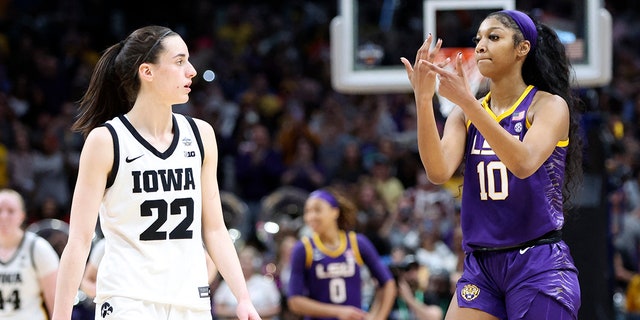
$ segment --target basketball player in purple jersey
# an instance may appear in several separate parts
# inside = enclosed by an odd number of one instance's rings
[[[364,236],[353,231],[349,231],[355,223],[356,211],[355,205],[335,190],[321,189],[311,193],[305,203],[304,216],[305,223],[313,232],[311,236],[302,238],[293,248],[291,259],[291,273],[288,292],[288,305],[291,311],[308,319],[347,319],[351,320],[368,319],[387,319],[396,297],[396,285],[390,270],[383,263],[371,242]],[[363,311],[361,269],[365,265],[378,283],[377,293],[371,306],[367,311]]]
[[[461,215],[465,253],[464,269],[445,319],[576,319],[580,305],[580,293],[577,272],[568,248],[561,238],[563,223],[563,207],[581,175],[580,143],[577,133],[577,111],[570,87],[570,66],[561,43],[554,31],[547,26],[535,22],[526,14],[518,11],[506,10],[489,14],[481,24],[475,38],[475,59],[481,74],[489,79],[490,92],[480,100],[476,100],[468,85],[461,54],[440,63],[433,60],[443,43],[439,38],[433,49],[431,34],[417,52],[416,63],[412,66],[406,58],[401,58],[413,87],[418,113],[418,140],[421,159],[432,182],[442,184],[450,178],[464,159],[464,176]],[[436,126],[432,101],[436,88],[439,77],[438,93],[457,105],[449,115],[441,138]],[[445,68],[452,59],[455,68]]]

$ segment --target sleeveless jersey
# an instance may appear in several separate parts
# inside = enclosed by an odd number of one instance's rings
[[[468,127],[461,211],[461,224],[464,236],[463,246],[466,252],[473,251],[473,246],[486,247],[503,247],[514,246],[538,238],[551,231],[561,229],[564,224],[562,187],[563,185],[567,140],[558,142],[552,154],[534,174],[527,178],[520,179],[513,175],[494,153],[491,147],[474,125],[469,122]],[[516,139],[522,140],[531,124],[527,120],[527,112],[537,89],[530,85],[509,110],[500,116],[496,116],[489,107],[490,92],[484,99],[482,104],[486,111],[507,131]]]
[[[366,265],[381,286],[392,278],[390,271],[383,265],[377,252],[369,240],[362,235],[354,232],[347,233],[343,231],[340,234],[340,244],[337,249],[331,250],[324,246],[316,233],[311,237],[303,237],[294,247],[292,253],[292,272],[289,284],[288,296],[303,295],[320,302],[343,305],[349,305],[362,308],[362,289],[361,266]]]
[[[158,151],[137,132],[125,116],[116,117],[105,124],[112,136],[114,143],[114,164],[108,180],[99,215],[105,241],[105,252],[98,269],[95,301],[99,304],[112,296],[117,296],[165,304],[177,305],[195,309],[210,309],[208,281],[201,230],[202,203],[201,186],[201,170],[203,158],[203,148],[200,134],[192,118],[178,114],[173,114],[173,141],[165,152]]]
[[[57,269],[59,259],[56,252],[46,240],[31,232],[26,232],[19,246],[11,259],[6,262],[0,262],[0,319],[44,320],[49,319],[42,295],[42,290],[38,279],[49,274]]]

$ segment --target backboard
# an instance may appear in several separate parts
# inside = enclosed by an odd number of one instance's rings
[[[474,47],[471,40],[484,16],[490,12],[505,9],[518,9],[532,14],[539,20],[555,29],[565,45],[575,73],[574,87],[595,87],[605,85],[611,80],[612,72],[611,52],[612,48],[611,15],[603,8],[600,0],[427,0],[419,1],[397,0],[340,0],[339,13],[331,22],[331,61],[332,83],[334,90],[345,93],[376,93],[409,92],[411,88],[399,57],[405,57],[413,62],[417,50],[429,32],[443,39],[443,47],[456,48]]]

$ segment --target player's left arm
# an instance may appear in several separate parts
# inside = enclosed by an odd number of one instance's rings
[[[559,96],[544,92],[538,91],[527,113],[527,120],[531,125],[522,141],[515,139],[481,108],[470,111],[466,114],[483,135],[498,157],[515,176],[522,179],[529,177],[549,158],[559,141],[568,139],[570,116],[567,103]]]
[[[557,95],[553,95],[549,93],[538,91],[534,100],[527,114],[528,118],[527,120],[531,125],[523,139],[523,143],[531,156],[528,163],[531,174],[545,162],[550,156],[560,141],[566,141],[569,139],[570,117],[569,107],[564,99]]]
[[[240,319],[260,319],[250,299],[246,284],[235,248],[224,222],[219,188],[217,176],[218,152],[214,131],[211,125],[204,121],[198,119],[194,119],[200,132],[204,149],[204,156],[201,175],[202,191],[202,237],[208,252],[218,270],[231,289],[238,302],[237,314]]]
[[[50,317],[52,316],[52,313],[54,304],[55,290],[59,260],[58,255],[51,245],[44,238],[37,238],[34,249],[33,258],[36,271],[43,298]]]

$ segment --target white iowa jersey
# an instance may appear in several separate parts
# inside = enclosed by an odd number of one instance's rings
[[[140,136],[124,115],[106,122],[114,140],[114,166],[109,177],[99,216],[105,239],[105,252],[97,274],[96,301],[98,305],[113,296],[125,297],[153,302],[185,306],[196,309],[210,309],[208,280],[201,231],[201,170],[203,158],[202,141],[193,119],[179,114],[173,114],[174,138],[166,152],[157,150]]]
[[[56,270],[58,266],[58,255],[46,240],[30,232],[26,232],[18,248],[12,258],[6,262],[0,262],[0,319],[31,320],[40,320],[49,319],[43,303],[42,292],[39,283],[39,278]]]

